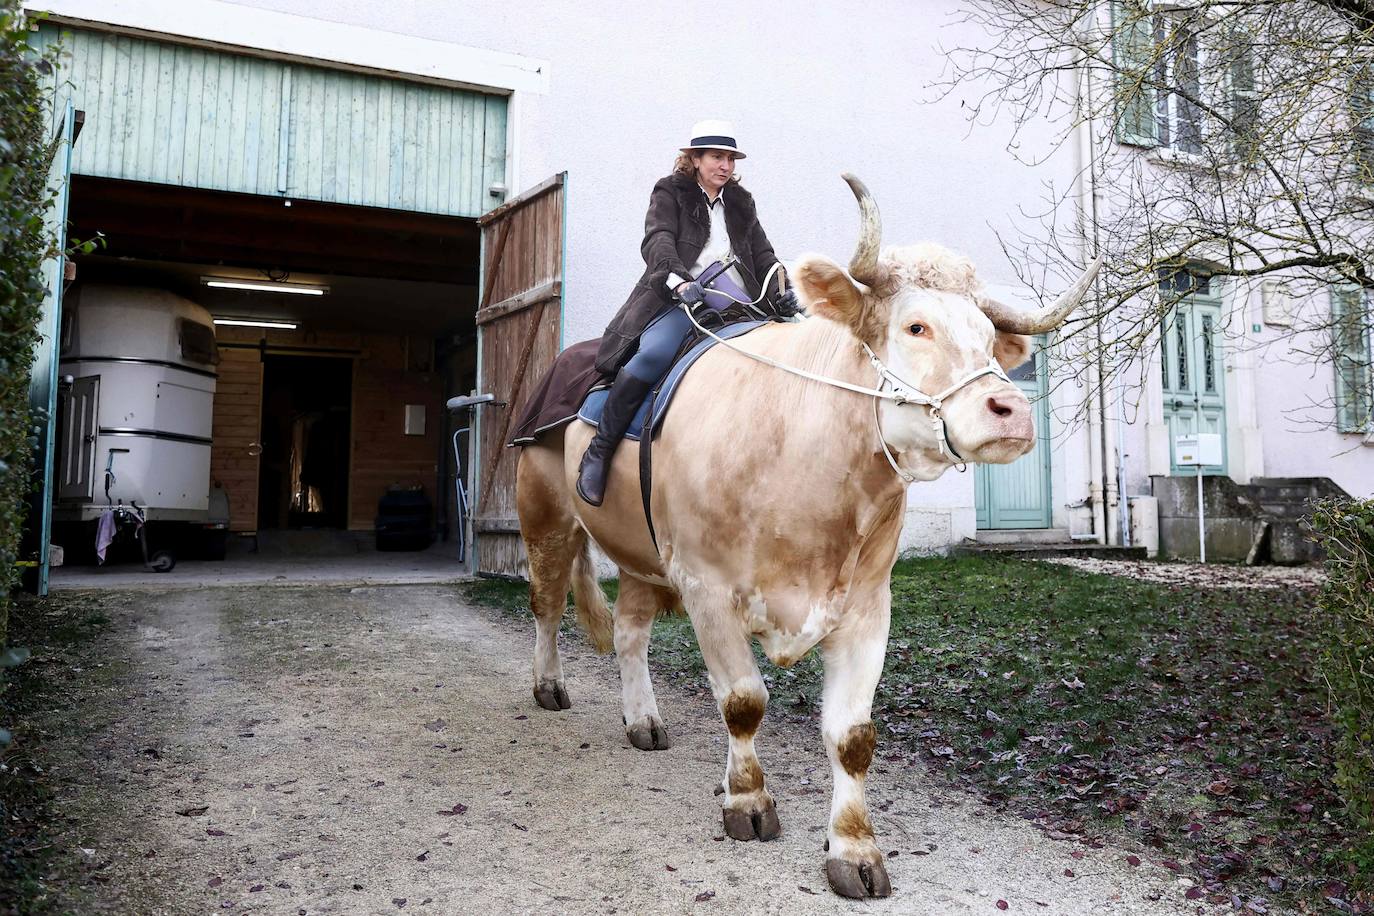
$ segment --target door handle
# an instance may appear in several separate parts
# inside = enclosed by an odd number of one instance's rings
[[[251,442],[247,448],[248,454],[253,457],[258,457],[262,454],[263,448],[260,442]]]
[[[1182,408],[1183,404],[1182,400],[1178,399],[1174,399],[1172,406],[1173,410],[1178,410]]]

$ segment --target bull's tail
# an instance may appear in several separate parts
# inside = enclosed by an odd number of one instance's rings
[[[613,616],[596,575],[595,565],[591,555],[590,539],[584,533],[581,546],[574,560],[571,584],[577,619],[589,638],[595,650],[601,654],[609,653],[614,646],[613,629]]]

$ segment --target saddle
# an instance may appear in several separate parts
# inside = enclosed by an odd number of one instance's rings
[[[595,372],[593,365],[599,341],[587,341],[573,346],[562,352],[525,405],[509,446],[524,446],[536,443],[541,435],[564,426],[576,418],[596,427],[609,394],[610,382]],[[651,539],[657,548],[657,539],[651,512],[652,472],[652,441],[660,429],[680,382],[695,362],[718,342],[700,332],[686,341],[664,378],[640,407],[624,437],[639,441],[641,498]],[[720,310],[701,310],[697,320],[723,340],[740,337],[768,322],[731,308]],[[566,408],[570,402],[578,406],[570,412]]]
[[[625,438],[640,441],[645,438],[644,431],[647,425],[652,437],[657,435],[675,393],[682,379],[694,363],[717,342],[712,338],[703,336],[689,344],[676,359],[663,380],[640,407],[627,431]],[[577,418],[595,427],[599,426],[600,417],[609,393],[609,385],[603,383],[593,388],[584,398],[576,414]],[[767,322],[760,321],[745,321],[726,325],[714,332],[723,339],[732,339],[747,333]]]

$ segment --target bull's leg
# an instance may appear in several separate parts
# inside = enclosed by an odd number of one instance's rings
[[[647,659],[652,624],[658,611],[671,609],[673,596],[664,589],[630,578],[622,573],[615,612],[614,643],[622,681],[623,717],[629,739],[634,746],[642,750],[667,749],[672,742],[661,720],[650,678]]]
[[[533,693],[539,706],[554,711],[570,708],[557,642],[557,635],[564,612],[574,563],[587,537],[577,526],[561,486],[561,453],[542,448],[528,448],[522,453],[517,474],[517,504],[530,572],[530,600],[536,628]]]
[[[886,897],[892,892],[884,861],[876,842],[865,797],[864,782],[876,747],[876,729],[870,718],[873,698],[883,665],[888,633],[890,599],[884,600],[869,619],[855,618],[855,625],[830,635],[823,644],[825,672],[822,718],[822,733],[832,767],[833,791],[828,833],[826,870],[829,882],[834,892],[847,897]]]
[[[693,623],[708,671],[711,686],[729,735],[729,748],[723,788],[723,822],[726,833],[735,840],[770,840],[780,836],[781,829],[773,798],[765,787],[765,778],[754,748],[754,737],[764,715],[768,694],[753,655],[749,634],[738,616],[713,609],[706,614],[693,613]]]

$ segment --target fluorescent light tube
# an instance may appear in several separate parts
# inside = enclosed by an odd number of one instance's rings
[[[294,330],[299,326],[293,322],[250,319],[227,318],[213,318],[213,324],[218,325]]]
[[[328,286],[271,282],[259,282],[229,278],[202,277],[200,282],[208,287],[252,291],[318,296],[325,295],[329,290]]]

